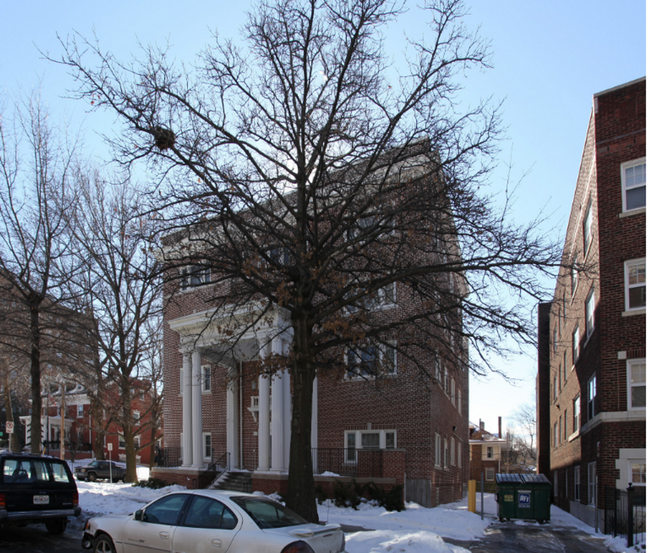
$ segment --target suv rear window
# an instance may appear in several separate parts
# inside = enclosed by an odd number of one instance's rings
[[[52,460],[17,459],[12,458],[5,459],[2,472],[2,478],[4,483],[33,483],[40,482],[71,483],[70,476],[63,463]]]

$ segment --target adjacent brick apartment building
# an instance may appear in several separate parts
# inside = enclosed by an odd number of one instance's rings
[[[638,80],[595,94],[564,247],[565,258],[585,267],[585,271],[560,270],[552,303],[540,306],[540,338],[540,344],[538,386],[540,455],[539,470],[547,469],[554,488],[555,503],[592,526],[603,528],[604,487],[626,488],[630,484],[646,487],[646,294],[645,271],[646,214],[645,191],[646,182],[645,133],[646,80]]]
[[[164,423],[165,457],[176,448],[181,453],[177,463],[153,470],[156,477],[194,487],[207,464],[215,460],[251,474],[253,490],[284,492],[288,477],[292,388],[289,371],[281,371],[270,378],[258,374],[259,359],[272,354],[287,355],[292,341],[291,324],[287,311],[275,305],[262,319],[255,319],[258,307],[253,301],[241,313],[242,325],[249,314],[255,322],[237,340],[237,348],[225,347],[223,330],[233,321],[212,299],[233,283],[211,280],[210,271],[189,265],[180,271],[180,279],[169,273],[165,290],[164,333]],[[386,345],[341,353],[350,368],[341,379],[327,373],[316,375],[312,413],[312,455],[316,484],[327,490],[340,478],[356,478],[357,482],[372,481],[383,486],[404,485],[406,498],[428,507],[460,498],[469,472],[468,427],[468,370],[443,357],[429,359],[433,381],[424,382],[414,364],[396,348]],[[382,289],[368,310],[387,318],[398,310],[418,309],[409,299],[407,284],[398,283]],[[359,374],[354,368],[359,358],[365,362],[379,358],[386,369],[381,379]],[[467,358],[467,345],[457,340],[458,358]]]

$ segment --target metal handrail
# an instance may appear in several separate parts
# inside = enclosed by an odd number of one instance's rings
[[[199,489],[205,489],[217,478],[230,469],[230,453],[226,452],[220,457],[209,464],[206,470],[199,475],[197,485]]]

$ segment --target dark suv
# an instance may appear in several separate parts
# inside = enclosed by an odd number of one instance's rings
[[[65,530],[69,516],[76,516],[80,514],[79,497],[75,481],[66,462],[52,457],[33,455],[24,455],[12,453],[0,453],[0,524],[10,524],[24,525],[44,522],[49,533],[60,534]]]
[[[112,479],[113,482],[123,481],[126,474],[126,468],[111,461],[104,461],[94,460],[88,466],[75,467],[75,477],[79,480],[86,480],[92,482],[96,481],[98,479]]]

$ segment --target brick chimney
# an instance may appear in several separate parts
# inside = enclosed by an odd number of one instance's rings
[[[502,437],[502,418],[500,415],[498,418],[498,438],[501,439]]]

